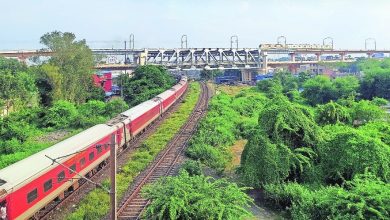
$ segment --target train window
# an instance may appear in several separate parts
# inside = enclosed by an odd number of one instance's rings
[[[98,154],[102,152],[102,145],[98,144],[99,145],[96,145],[97,152]]]
[[[34,201],[38,196],[38,192],[36,187],[35,189],[28,193],[27,196],[27,202],[30,203]]]
[[[91,162],[94,158],[94,152],[91,152],[89,155],[89,159]]]
[[[51,179],[47,181],[44,183],[44,192],[45,192],[49,191],[52,187],[52,180]]]
[[[85,164],[85,158],[82,158],[80,161],[80,167],[83,167]]]
[[[74,164],[70,166],[69,174],[70,173],[71,174],[75,172],[76,170],[76,164]]]
[[[57,176],[57,181],[60,182],[64,180],[65,178],[65,171],[61,171]]]

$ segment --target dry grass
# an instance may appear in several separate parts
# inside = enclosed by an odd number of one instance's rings
[[[241,92],[243,90],[245,90],[250,88],[250,86],[244,85],[235,86],[223,85],[218,85],[215,87],[217,91],[221,91],[229,95],[230,96],[234,96]]]
[[[227,165],[226,170],[227,172],[232,171],[240,165],[241,155],[247,142],[247,140],[243,139],[239,139],[241,140],[237,140],[233,146],[229,148],[229,150],[232,156],[232,158],[231,162]]]

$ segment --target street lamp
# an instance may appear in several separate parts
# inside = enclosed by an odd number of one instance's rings
[[[182,35],[181,40],[181,48],[184,48],[184,44],[185,46],[186,50],[188,45],[187,42],[187,35]]]
[[[231,45],[231,49],[233,49],[233,43],[237,44],[236,45],[236,49],[238,49],[238,36],[237,35],[233,35],[232,37],[231,35],[230,41]]]
[[[280,36],[278,37],[277,38],[277,44],[281,44],[282,46],[281,41],[283,39],[284,44],[282,45],[286,46],[286,37],[284,36]]]
[[[332,51],[334,47],[333,38],[331,37],[327,37],[323,39],[323,46],[325,46],[325,42],[326,40],[330,40],[331,44],[330,44],[332,47]]]
[[[365,50],[369,50],[367,49],[368,41],[370,41],[374,42],[374,50],[376,50],[376,39],[372,38],[368,38],[366,39],[365,40]]]

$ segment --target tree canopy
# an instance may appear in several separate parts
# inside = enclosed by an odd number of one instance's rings
[[[122,74],[119,80],[123,89],[123,93],[125,101],[131,106],[134,106],[144,101],[152,98],[156,95],[172,87],[175,82],[174,78],[169,73],[164,67],[160,66],[147,65],[145,66],[140,66],[133,72],[133,76],[129,77],[128,75]]]
[[[40,42],[47,47],[43,50],[49,50],[54,52],[49,60],[48,64],[42,66],[40,72],[38,80],[45,82],[43,85],[52,95],[53,102],[62,99],[77,103],[83,103],[88,99],[90,92],[94,87],[92,79],[92,68],[94,64],[92,52],[87,45],[85,40],[76,40],[76,36],[72,33],[68,32],[53,31],[55,32],[47,33],[41,37]]]

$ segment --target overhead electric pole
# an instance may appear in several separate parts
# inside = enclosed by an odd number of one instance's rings
[[[115,134],[112,134],[111,138],[110,151],[110,177],[111,183],[110,192],[110,196],[111,216],[111,220],[117,220],[117,215],[116,211],[117,209],[116,192],[116,155],[115,138]]]

